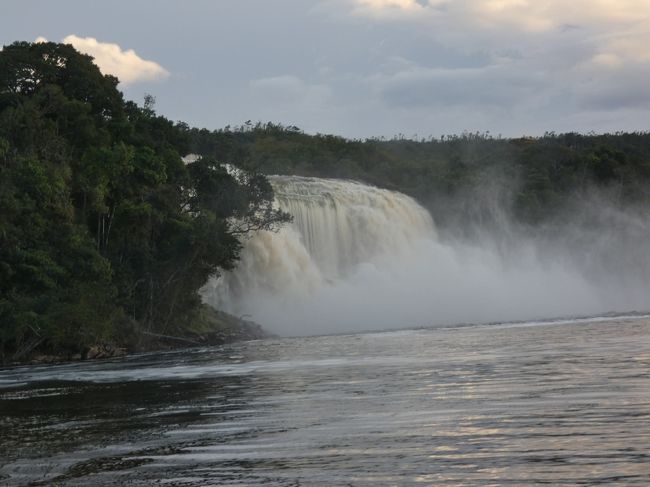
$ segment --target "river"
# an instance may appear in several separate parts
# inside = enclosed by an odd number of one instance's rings
[[[263,340],[220,347],[138,355],[112,361],[93,361],[51,366],[28,366],[0,370],[0,485],[177,485],[366,486],[389,485],[650,485],[650,318],[620,317],[540,323],[516,323]]]

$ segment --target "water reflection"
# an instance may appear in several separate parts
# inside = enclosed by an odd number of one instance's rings
[[[650,319],[567,323],[562,326],[491,326],[262,341],[229,347],[133,357],[123,362],[82,363],[53,367],[29,367],[0,371],[0,483],[16,484],[57,482],[62,485],[149,485],[155,481],[177,485],[417,485],[546,484],[560,485],[621,483],[643,485],[650,484],[650,373]]]

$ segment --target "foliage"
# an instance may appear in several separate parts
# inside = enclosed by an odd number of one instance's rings
[[[273,193],[266,178],[258,174],[231,175],[211,157],[186,165],[179,156],[189,151],[188,127],[155,115],[152,97],[147,97],[144,108],[123,100],[115,77],[102,75],[89,57],[64,44],[17,42],[0,50],[0,361],[19,357],[35,348],[74,352],[100,341],[117,340],[144,330],[166,333],[183,326],[201,310],[198,291],[211,275],[232,267],[239,255],[241,238],[254,229],[271,228],[287,220],[287,215],[272,208]]]
[[[457,226],[462,221],[484,221],[496,218],[495,211],[509,211],[521,225],[537,225],[557,217],[569,206],[571,200],[587,194],[595,188],[607,192],[621,205],[647,205],[650,201],[650,133],[621,133],[600,135],[571,133],[559,135],[550,133],[534,138],[507,139],[480,132],[415,141],[400,136],[389,140],[379,139],[351,140],[329,135],[308,135],[296,128],[273,124],[248,124],[219,130],[191,129],[191,152],[208,155],[220,155],[240,166],[268,174],[289,174],[356,179],[379,186],[404,192],[416,198],[429,208],[439,225]]]

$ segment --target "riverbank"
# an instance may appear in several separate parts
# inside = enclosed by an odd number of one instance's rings
[[[198,318],[191,326],[168,334],[156,333],[143,330],[134,330],[124,339],[94,344],[81,350],[44,350],[36,348],[20,357],[7,360],[2,366],[53,364],[78,361],[119,358],[133,353],[166,351],[183,348],[217,346],[229,343],[267,338],[272,335],[255,322],[203,305]]]

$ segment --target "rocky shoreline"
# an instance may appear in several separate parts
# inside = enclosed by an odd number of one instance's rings
[[[19,359],[3,365],[5,366],[34,365],[41,365],[90,360],[111,359],[122,357],[134,353],[165,351],[187,348],[224,345],[230,343],[268,338],[273,335],[264,330],[261,325],[252,321],[242,319],[221,311],[210,309],[206,309],[199,324],[195,328],[186,330],[176,335],[169,335],[140,331],[136,339],[129,343],[101,343],[95,344],[75,353],[44,353],[37,350]]]

